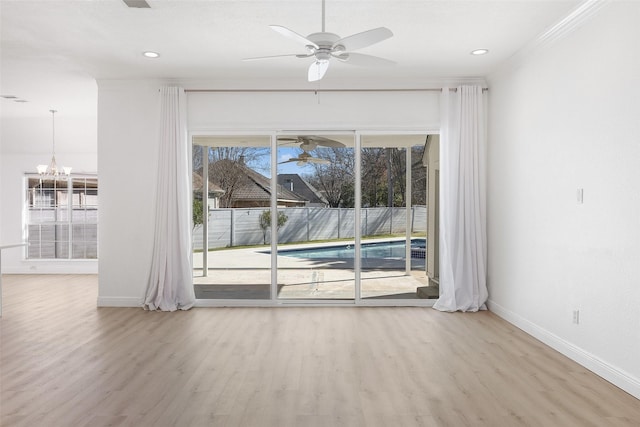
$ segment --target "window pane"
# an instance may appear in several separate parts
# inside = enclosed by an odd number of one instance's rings
[[[56,216],[55,218],[56,222],[67,222],[69,219],[69,212],[66,206],[64,207],[58,208],[56,211]]]
[[[278,230],[278,263],[277,278],[279,299],[323,300],[321,299],[355,299],[355,283],[353,247],[354,231],[354,162],[355,158],[353,134],[327,134],[302,139],[285,137],[279,138],[277,158],[282,160],[278,163],[277,178],[280,185],[278,196],[278,220],[283,219],[283,224]]]
[[[86,219],[85,217],[85,213],[84,209],[73,209],[72,214],[72,222],[75,223],[84,223]]]
[[[361,226],[362,240],[360,248],[361,266],[361,297],[374,300],[387,299],[414,299],[425,298],[420,290],[429,283],[425,273],[426,226],[425,186],[426,181],[423,163],[425,135],[368,135],[362,137],[361,162]]]
[[[28,255],[27,253],[28,258],[40,258],[40,241],[41,243],[40,234],[40,225],[29,225],[28,228]]]
[[[97,208],[91,208],[93,209],[89,209],[85,210],[86,219],[84,220],[88,223],[92,223],[95,224],[98,222],[98,212]]]
[[[64,179],[57,180],[45,179],[33,174],[27,174],[25,199],[27,239],[29,243],[27,254],[28,259],[72,259],[97,258],[98,186],[97,178],[89,176],[74,176],[68,180]]]
[[[41,249],[41,253],[40,257],[49,259],[51,258],[55,258],[56,249],[55,244],[55,225],[42,225],[40,228],[41,244],[40,242]]]
[[[85,235],[85,258],[90,259],[97,259],[97,224],[87,224],[84,231]]]
[[[270,137],[262,135],[207,137],[207,146],[195,145],[192,158],[193,172],[192,178],[193,188],[192,202],[193,212],[193,242],[194,248],[193,261],[195,294],[198,299],[269,299],[271,292],[271,272],[269,255],[264,253],[268,246],[268,238],[263,232],[261,222],[269,212],[271,197]]]

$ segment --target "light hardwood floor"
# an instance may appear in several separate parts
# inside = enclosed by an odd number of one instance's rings
[[[4,309],[1,323],[0,382],[1,426],[437,426],[640,426],[640,401],[593,374],[490,313],[443,313],[427,308],[204,308],[175,313],[147,312],[138,308],[96,308],[97,276],[4,276]]]

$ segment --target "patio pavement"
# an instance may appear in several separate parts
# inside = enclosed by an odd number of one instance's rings
[[[209,299],[269,299],[271,276],[271,264],[270,247],[256,248],[217,250],[208,252],[208,277],[202,277],[202,253],[194,253],[194,283],[197,297]],[[353,259],[342,259],[330,258],[310,260],[278,255],[277,259],[278,273],[278,297],[282,299],[353,299],[355,295],[355,276],[353,268]],[[405,275],[405,260],[362,259],[361,289],[363,298],[374,298],[415,299],[417,287],[428,285],[426,272],[413,270],[410,275]],[[321,244],[287,245],[285,249],[292,249],[325,246],[336,246],[335,242]],[[339,242],[346,245],[350,242]]]

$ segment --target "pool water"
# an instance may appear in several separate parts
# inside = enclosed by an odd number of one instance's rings
[[[279,250],[278,255],[298,258],[313,259],[336,258],[354,258],[355,250],[353,245],[342,245],[340,246],[333,246],[285,250]],[[361,245],[361,258],[401,259],[405,259],[405,240],[398,241],[367,243]],[[426,239],[411,239],[411,247],[423,249],[426,248]]]

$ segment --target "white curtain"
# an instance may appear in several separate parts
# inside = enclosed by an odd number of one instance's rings
[[[455,92],[443,87],[441,102],[440,167],[440,297],[433,307],[442,311],[476,311],[486,309],[485,305],[488,295],[486,284],[486,184],[485,180],[486,168],[486,114],[484,94],[480,86],[460,86]]]
[[[155,218],[155,237],[153,249],[151,269],[147,286],[144,308],[151,310],[174,311],[178,309],[187,310],[195,304],[190,257],[191,248],[190,239],[191,210],[188,147],[186,133],[186,97],[183,89],[176,87],[163,87],[160,91],[160,128],[158,146],[158,165]]]

